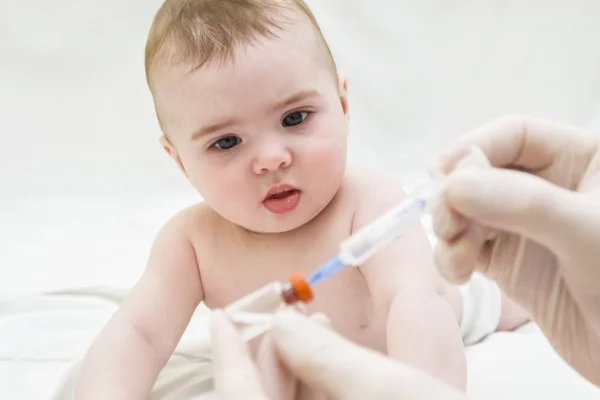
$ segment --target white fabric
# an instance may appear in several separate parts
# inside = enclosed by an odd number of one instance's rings
[[[80,359],[86,348],[125,295],[127,291],[98,287],[43,295],[39,294],[5,301],[0,304],[0,399],[41,399],[64,400],[71,399]],[[572,398],[580,400],[599,399],[600,391],[574,373],[553,351],[536,327],[530,324],[513,333],[496,333],[466,349],[469,369],[469,394],[473,400],[492,400],[548,398]],[[211,389],[209,355],[207,351],[206,314],[201,310],[193,319],[170,361],[159,377],[151,399],[210,399],[207,391]]]
[[[500,321],[501,311],[501,303],[502,297],[501,292],[497,284],[479,274],[474,274],[469,282],[460,286],[460,290],[462,302],[462,316],[460,326],[464,345],[472,345],[480,341],[496,330]]]
[[[0,341],[0,398],[23,399],[47,399],[64,400],[72,398],[81,358],[92,340],[126,296],[126,290],[103,287],[85,288],[25,296],[0,303]],[[200,309],[180,342],[167,367],[159,377],[153,392],[152,399],[175,398],[199,398],[211,389],[211,365],[208,361],[209,351],[209,338],[207,330],[207,314]]]
[[[5,0],[0,2],[0,143],[0,399],[49,399],[63,380],[68,383],[83,352],[117,305],[107,301],[107,294],[128,290],[140,275],[156,231],[172,215],[198,198],[157,144],[158,128],[143,74],[143,48],[148,26],[162,0]],[[348,75],[351,105],[350,163],[385,174],[409,186],[425,178],[425,163],[459,133],[492,117],[512,112],[531,113],[596,128],[600,127],[600,46],[596,46],[600,31],[600,3],[593,0],[472,1],[410,0],[309,0],[343,72]],[[532,324],[517,333],[496,333],[468,349],[470,392],[474,399],[570,398],[588,400],[600,398],[600,394],[563,364]],[[205,364],[175,355],[162,375],[157,391],[173,399],[180,388],[200,389]],[[201,307],[182,344],[185,354],[201,357],[205,310]],[[47,296],[40,293],[99,287],[100,292],[83,289],[77,294]]]

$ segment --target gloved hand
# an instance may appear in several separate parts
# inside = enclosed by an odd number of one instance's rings
[[[455,283],[465,282],[475,270],[497,281],[506,294],[528,310],[560,355],[578,371],[595,384],[600,385],[600,138],[577,128],[562,126],[531,118],[511,117],[489,123],[465,135],[445,154],[438,159],[436,171],[446,174],[447,184],[441,203],[434,215],[434,230],[440,239],[436,249],[436,263],[443,276]],[[474,144],[481,148],[495,169],[453,169]]]
[[[287,308],[276,315],[272,329],[263,340],[283,364],[277,367],[277,363],[258,356],[257,365],[253,363],[247,348],[233,327],[221,312],[213,313],[212,330],[215,392],[220,400],[246,399],[259,400],[290,398],[289,377],[299,380],[305,388],[294,398],[314,398],[314,392],[328,398],[353,399],[373,399],[428,400],[440,399],[451,400],[466,399],[463,394],[426,374],[366,348],[360,347],[311,319]],[[265,378],[269,378],[271,382],[265,384]]]

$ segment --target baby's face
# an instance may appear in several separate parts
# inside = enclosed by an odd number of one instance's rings
[[[189,67],[173,67],[160,74],[155,89],[158,112],[170,140],[167,149],[208,204],[226,219],[253,232],[282,232],[294,229],[306,223],[323,210],[335,195],[341,184],[345,172],[348,123],[345,81],[337,79],[317,39],[317,34],[309,21],[303,18],[279,33],[277,38],[264,38],[251,45],[237,48],[234,62],[212,63],[189,74]]]

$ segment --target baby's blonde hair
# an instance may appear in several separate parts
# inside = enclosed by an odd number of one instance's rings
[[[165,0],[155,17],[148,36],[145,52],[145,67],[148,84],[152,91],[152,78],[154,70],[159,66],[168,63],[191,63],[196,69],[212,61],[224,61],[233,58],[235,46],[249,44],[258,36],[276,36],[275,29],[281,29],[281,24],[285,21],[286,11],[299,10],[307,16],[315,27],[326,49],[330,63],[335,71],[335,62],[314,15],[303,0]]]

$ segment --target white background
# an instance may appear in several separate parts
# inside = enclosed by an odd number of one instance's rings
[[[149,26],[160,0],[0,0],[0,295],[87,283],[131,286],[143,268],[148,248],[158,227],[181,207],[199,199],[157,144],[159,132],[143,71],[143,50]],[[351,100],[351,129],[350,162],[391,176],[407,186],[425,177],[426,163],[456,135],[488,119],[509,113],[529,113],[572,123],[598,127],[600,123],[600,3],[593,0],[466,1],[428,0],[309,0],[343,72],[348,75]]]

